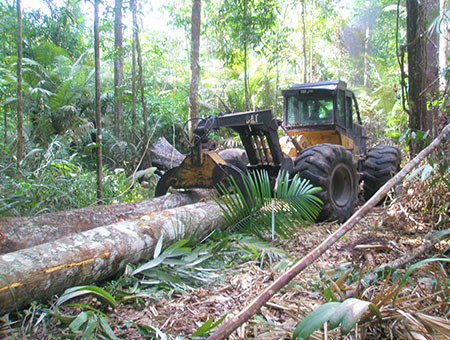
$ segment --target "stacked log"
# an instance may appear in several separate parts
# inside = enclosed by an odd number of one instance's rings
[[[56,294],[60,294],[67,288],[79,285],[90,284],[98,280],[107,278],[122,271],[128,263],[135,263],[145,258],[151,257],[158,240],[164,234],[164,242],[166,246],[180,239],[188,238],[194,234],[200,238],[217,228],[225,227],[220,209],[214,201],[207,201],[166,210],[145,215],[138,219],[129,219],[78,233],[49,242],[5,254],[0,256],[0,272],[2,276],[0,282],[0,315],[27,306],[31,301],[39,299],[47,299]]]
[[[75,233],[79,233],[97,227],[112,224],[123,220],[135,218],[155,212],[195,203],[202,200],[206,200],[210,198],[210,192],[206,190],[192,190],[187,192],[174,194],[133,203],[124,203],[105,206],[95,206],[74,210],[45,214],[34,217],[26,217],[6,218],[0,219],[0,254],[3,254],[40,244],[52,241]]]

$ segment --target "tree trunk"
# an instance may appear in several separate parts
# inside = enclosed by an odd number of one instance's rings
[[[315,25],[310,25],[310,49],[309,68],[309,81],[312,82],[313,82],[313,57],[314,45],[314,41],[313,26]],[[314,2],[313,5],[310,7],[314,8]],[[311,11],[312,13],[312,10]]]
[[[307,61],[306,42],[306,25],[305,21],[306,11],[306,4],[305,0],[301,0],[302,8],[302,18],[303,40],[303,67],[303,82],[307,84]]]
[[[136,99],[137,95],[136,82],[136,47],[137,25],[137,19],[136,0],[130,0],[130,4],[132,15],[132,141],[133,145],[137,145],[137,133],[136,122],[137,124],[136,117]]]
[[[245,105],[244,110],[247,111],[249,110],[249,100],[248,81],[248,73],[247,75],[248,69],[248,50],[247,52],[248,46],[248,38],[249,37],[245,36],[243,37],[244,41],[244,87]],[[249,0],[244,0],[244,14],[243,16],[246,21],[247,19],[247,1]]]
[[[439,41],[438,26],[435,29],[426,31],[425,54],[425,94],[426,100],[433,101],[439,98]],[[422,131],[429,131],[431,137],[435,137],[436,133],[435,129],[437,128],[435,124],[437,117],[438,110],[436,105],[429,105],[425,115],[421,118],[421,125]],[[436,19],[436,15],[439,11],[440,7],[439,0],[427,0],[425,3],[425,20],[429,23]]]
[[[369,51],[370,31],[370,26],[368,20],[366,23],[365,37],[364,46],[364,57],[363,76],[363,83],[364,87],[368,87],[368,75],[369,55]]]
[[[189,97],[190,101],[189,105],[190,109],[190,118],[194,118],[199,116],[198,93],[199,87],[200,65],[199,67],[200,49],[200,40],[201,18],[201,0],[192,0],[191,30],[191,75],[190,90]],[[191,137],[193,134],[193,129],[194,125],[191,123]]]
[[[101,98],[100,67],[100,57],[99,24],[99,6],[100,0],[95,0],[94,7],[94,40],[95,62],[95,100],[96,122],[96,132],[97,154],[97,195],[98,203],[102,203],[103,199],[102,182],[102,169],[103,165],[102,160],[102,133],[101,110]]]
[[[447,70],[450,65],[449,60],[450,62],[450,42],[448,38],[450,35],[450,29],[449,25],[443,25],[443,27],[440,27],[439,49],[440,51],[439,53],[440,67],[441,70]],[[449,5],[448,0],[440,0],[440,14],[442,19],[448,10],[449,10],[448,5]],[[440,77],[440,90],[445,91],[448,85],[448,79],[445,77]]]
[[[144,127],[144,143],[143,143],[145,155],[146,162],[148,167],[152,166],[151,158],[149,153],[145,146],[149,141],[148,127],[147,116],[147,108],[145,100],[145,88],[143,80],[143,68],[142,53],[140,43],[139,35],[137,31],[135,36],[136,40],[137,62],[139,71],[138,75],[139,79],[140,94],[142,109],[142,116]]]
[[[7,107],[5,104],[3,108],[4,116],[4,144],[6,145],[8,141],[8,128],[7,111]]]
[[[17,163],[19,166],[23,158],[23,144],[24,140],[23,133],[23,127],[22,104],[22,19],[21,0],[17,0],[17,58],[17,130],[18,134],[17,141]]]
[[[3,254],[34,246],[59,239],[72,234],[115,223],[124,220],[151,214],[155,212],[195,203],[201,200],[207,200],[210,196],[210,191],[206,190],[193,190],[185,193],[178,193],[134,203],[125,203],[106,206],[96,206],[73,210],[45,214],[34,217],[26,217],[4,218],[0,219],[0,254]]]
[[[123,270],[127,263],[134,263],[151,256],[160,237],[164,234],[164,247],[182,238],[188,238],[194,236],[200,238],[217,228],[223,227],[224,223],[220,209],[214,201],[199,203],[144,216],[142,219],[128,220],[90,230],[54,241],[0,256],[0,272],[2,276],[0,283],[0,315],[24,307],[32,301],[39,299],[47,299],[56,294],[60,294],[67,288],[79,285],[90,284],[98,280],[107,278]]]
[[[426,113],[426,99],[424,94],[425,60],[425,54],[424,41],[421,35],[425,30],[425,25],[423,11],[422,7],[417,0],[406,0],[407,16],[407,41],[408,63],[408,83],[409,121],[409,128],[413,134],[422,130],[421,122],[422,118]],[[423,141],[412,139],[410,143],[410,151],[411,155],[415,155],[420,151],[423,146]]]
[[[123,91],[122,87],[123,83],[123,38],[122,15],[122,0],[115,0],[115,24],[114,28],[115,42],[114,74],[114,86],[115,108],[115,135],[118,140],[122,140],[122,131],[123,109],[123,105],[122,101]]]

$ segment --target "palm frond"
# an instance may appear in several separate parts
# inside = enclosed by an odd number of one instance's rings
[[[253,234],[261,238],[266,238],[270,234],[277,234],[284,238],[290,237],[297,229],[313,222],[319,213],[322,202],[314,194],[321,190],[312,186],[308,180],[302,179],[296,174],[291,180],[288,172],[280,171],[275,187],[272,193],[270,178],[267,171],[256,171],[248,174],[244,181],[244,188],[239,187],[233,177],[226,184],[219,184],[218,189],[219,196],[216,200],[223,213],[226,224],[231,228],[235,228],[244,233]],[[247,204],[246,197],[251,201],[251,207]]]

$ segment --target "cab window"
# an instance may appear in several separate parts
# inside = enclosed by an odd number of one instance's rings
[[[286,108],[287,112],[287,124],[299,124],[330,123],[332,122],[333,106],[333,98],[331,97],[291,96],[287,98],[287,104]]]
[[[345,127],[345,107],[346,109],[345,100],[345,94],[343,91],[339,91],[338,94],[338,104],[337,115],[336,120],[337,118],[337,123],[343,127]]]
[[[347,128],[351,128],[352,126],[352,98],[350,97],[346,97],[346,108],[347,124]]]

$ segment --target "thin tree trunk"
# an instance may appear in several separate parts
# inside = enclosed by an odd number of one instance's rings
[[[45,214],[34,217],[26,217],[4,218],[0,219],[0,255],[52,241],[77,233],[118,222],[127,219],[138,218],[142,216],[151,214],[155,212],[195,203],[201,200],[206,200],[210,198],[210,191],[206,190],[194,190],[183,193],[178,193],[133,203],[126,203],[104,206],[96,206],[73,210]]]
[[[313,44],[314,40],[313,29],[313,25],[310,25],[310,49],[309,68],[309,81],[312,82],[313,82],[313,54],[314,46]],[[313,7],[313,6],[314,5],[310,6]]]
[[[430,32],[429,29],[426,33],[425,50],[425,85],[424,83],[426,100],[432,102],[439,98],[439,41],[438,26]],[[438,111],[436,105],[429,105],[429,108],[421,120],[421,126],[423,131],[429,131],[432,137],[436,136],[435,125]],[[440,5],[438,0],[427,0],[425,3],[425,14],[427,22],[432,22],[436,17],[436,13],[439,13]]]
[[[248,38],[246,35],[244,38],[244,87],[245,105],[244,110],[247,111],[249,110],[249,100],[248,79]],[[244,15],[245,21],[247,18],[247,1],[249,0],[244,0]]]
[[[21,0],[17,0],[16,7],[17,5],[17,131],[18,135],[17,140],[17,163],[19,166],[23,158],[23,145],[24,141],[23,132],[23,126],[22,103],[22,17]]]
[[[4,115],[4,143],[6,146],[8,139],[8,128],[7,111],[7,105],[4,105],[3,109]]]
[[[95,0],[94,7],[94,39],[95,61],[95,100],[96,122],[96,131],[97,153],[97,195],[98,203],[102,203],[103,199],[103,195],[102,184],[103,180],[102,171],[103,164],[102,159],[102,133],[101,110],[101,94],[100,71],[100,52],[99,29],[99,6],[100,0]]]
[[[364,61],[363,80],[363,84],[366,88],[368,84],[368,72],[369,54],[369,50],[370,30],[370,26],[368,22],[366,24],[365,40],[364,51]]]
[[[307,84],[307,62],[306,43],[306,25],[305,21],[306,11],[306,4],[305,0],[301,0],[302,8],[302,18],[303,38],[303,82]]]
[[[90,230],[54,241],[0,256],[0,272],[2,276],[0,283],[0,315],[24,307],[32,301],[47,299],[56,294],[60,294],[67,288],[79,285],[90,284],[98,280],[104,279],[122,271],[128,263],[135,263],[143,259],[152,256],[155,247],[162,234],[165,247],[181,238],[203,237],[216,228],[224,228],[224,223],[221,210],[215,202],[211,201],[186,206],[145,216],[141,219],[128,220]]]
[[[407,41],[408,63],[408,92],[409,114],[409,127],[411,132],[415,133],[422,130],[421,122],[422,118],[426,113],[426,100],[424,92],[425,60],[425,54],[424,41],[421,35],[425,30],[425,26],[422,5],[416,0],[406,0],[407,16]],[[417,154],[423,146],[423,142],[421,139],[417,140],[412,139],[410,143],[410,151],[411,155]]]
[[[190,109],[190,118],[194,118],[199,116],[198,94],[199,88],[200,66],[199,67],[200,51],[200,40],[201,18],[201,0],[193,0],[192,3],[191,28],[191,71],[190,94],[189,92],[190,101],[189,105]],[[191,136],[193,132],[193,125],[191,125]]]
[[[279,67],[279,56],[277,55],[275,60],[276,66],[276,82],[274,98],[275,116],[279,116],[279,105],[278,100],[279,86],[280,88],[279,81],[280,74]]]
[[[137,25],[136,0],[131,0],[130,3],[132,15],[132,139],[133,145],[137,145],[137,141],[136,114],[136,99],[137,95],[136,82],[136,47]]]
[[[122,14],[122,0],[115,0],[115,24],[114,28],[115,36],[115,47],[114,70],[114,85],[115,107],[115,135],[118,140],[122,140],[122,131],[123,109],[123,105],[122,101],[123,91],[122,87],[123,83],[123,37]]]
[[[339,240],[361,220],[369,211],[375,207],[396,184],[400,183],[407,174],[411,171],[437,147],[450,133],[450,124],[448,124],[438,137],[425,149],[416,157],[411,161],[398,173],[382,187],[378,191],[372,198],[368,201],[356,212],[337,230],[325,240],[317,247],[295,264],[294,266],[272,283],[243,310],[231,319],[221,324],[218,328],[207,340],[221,340],[226,338],[235,330],[245,322],[249,320],[273,295],[286,285],[308,266],[323,254],[335,243]]]
[[[450,29],[449,25],[443,25],[439,29],[439,41],[440,39],[439,45],[440,53],[439,51],[440,69],[445,71],[450,65],[450,41],[448,37],[450,37]],[[448,0],[440,0],[440,13],[442,18],[449,9],[448,7],[450,4]],[[440,90],[445,91],[448,85],[448,78],[444,77],[440,77]]]
[[[136,33],[136,42],[137,60],[139,71],[138,75],[139,79],[140,94],[142,109],[142,115],[144,126],[144,138],[145,140],[143,145],[145,154],[145,158],[147,161],[147,166],[150,167],[152,166],[151,158],[148,150],[145,150],[145,146],[149,139],[148,129],[147,114],[147,108],[145,100],[145,88],[143,80],[143,65],[141,48],[140,43],[139,35],[140,34]]]

